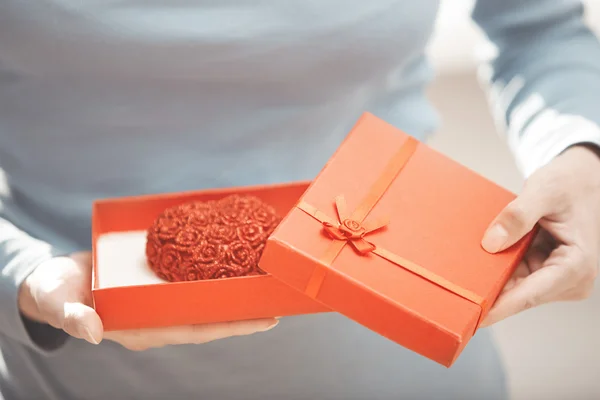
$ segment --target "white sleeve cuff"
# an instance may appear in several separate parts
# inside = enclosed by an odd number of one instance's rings
[[[509,145],[515,156],[518,167],[527,178],[537,170],[551,161],[569,147],[579,144],[592,144],[600,147],[600,127],[595,123],[582,117],[574,115],[562,115],[552,110],[544,110],[520,133],[518,140],[509,140]]]

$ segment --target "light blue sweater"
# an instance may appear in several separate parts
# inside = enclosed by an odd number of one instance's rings
[[[488,333],[484,329],[475,337],[457,364],[450,371],[409,352],[336,314],[288,318],[268,333],[196,346],[183,346],[133,353],[105,340],[99,347],[70,338],[51,328],[21,319],[16,304],[18,286],[29,272],[52,255],[90,248],[90,205],[97,198],[313,178],[363,111],[368,110],[422,140],[437,127],[436,115],[424,97],[424,88],[433,76],[423,55],[438,9],[437,0],[287,0],[123,0],[119,1],[35,0],[0,0],[0,166],[7,178],[0,193],[0,389],[6,399],[200,398],[205,399],[502,399],[505,395],[503,372]],[[493,110],[526,176],[571,144],[582,142],[600,143],[600,45],[583,23],[580,3],[567,0],[479,0],[472,15],[497,48],[497,56],[485,71]]]

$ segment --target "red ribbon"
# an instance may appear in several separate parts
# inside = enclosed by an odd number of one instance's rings
[[[375,250],[376,246],[372,243],[366,240],[365,236],[375,231],[383,228],[389,223],[389,219],[384,219],[368,221],[361,223],[351,218],[347,211],[346,202],[344,196],[338,196],[335,200],[335,204],[339,222],[334,224],[328,221],[322,222],[325,232],[333,239],[340,240],[344,240],[351,244],[358,253],[365,255]]]

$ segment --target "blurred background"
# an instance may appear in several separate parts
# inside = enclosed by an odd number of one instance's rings
[[[600,289],[591,298],[585,302],[556,304],[539,307],[500,323],[493,328],[507,366],[511,391],[514,400],[559,399],[600,399],[600,345],[596,343],[600,338]],[[442,126],[429,144],[451,157],[514,192],[519,192],[522,184],[522,178],[514,163],[505,143],[495,127],[487,106],[487,101],[477,79],[476,73],[478,48],[485,43],[485,39],[469,19],[473,2],[466,0],[445,0],[442,4],[434,37],[429,48],[430,56],[437,70],[438,77],[429,90],[429,95],[441,114]],[[600,0],[587,0],[587,19],[590,26],[600,35]]]

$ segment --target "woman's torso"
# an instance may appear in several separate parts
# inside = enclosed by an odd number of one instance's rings
[[[7,176],[8,190],[2,191],[3,215],[29,232],[68,251],[89,247],[89,211],[94,198],[313,178],[363,111],[369,110],[420,138],[435,128],[435,116],[424,97],[423,88],[431,76],[422,54],[437,12],[437,1],[374,0],[366,2],[335,0],[311,1],[218,1],[0,0],[0,166]],[[132,354],[108,342],[96,348],[74,340],[52,358],[42,358],[2,338],[2,350],[7,369],[1,379],[28,398],[46,389],[58,398],[159,398],[163,396],[213,398],[404,398],[469,396],[465,384],[475,398],[491,398],[486,390],[502,391],[500,366],[485,331],[475,340],[451,372],[414,355],[336,314],[285,319],[280,327],[264,335],[231,339],[203,346],[186,346]]]

